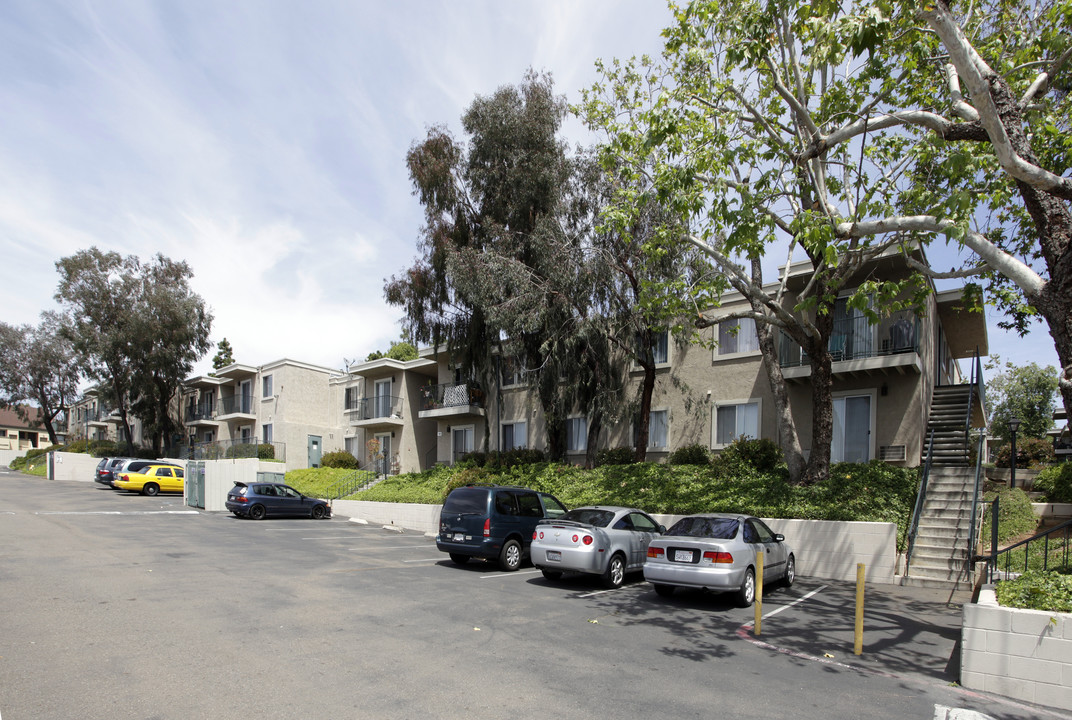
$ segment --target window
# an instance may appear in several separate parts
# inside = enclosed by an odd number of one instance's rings
[[[503,425],[502,432],[503,433],[501,450],[509,450],[527,447],[527,424],[524,422],[515,422]]]
[[[719,356],[759,351],[758,338],[754,319],[748,318],[722,320],[718,325],[718,342],[717,353]]]
[[[871,459],[870,446],[871,408],[872,403],[870,395],[833,397],[833,420],[834,424],[831,448],[831,462],[867,462]]]
[[[265,375],[262,380],[262,399],[268,399],[274,396],[273,387],[273,375]]]
[[[359,387],[349,387],[344,389],[344,410],[353,410],[358,409],[360,398],[358,393]]]
[[[736,404],[720,404],[715,407],[715,446],[720,447],[730,444],[739,437],[745,436],[753,438],[759,438],[759,401],[750,401]]]
[[[568,418],[566,422],[567,440],[567,452],[576,453],[585,452],[587,448],[587,422],[585,417]]]
[[[514,356],[507,356],[502,358],[501,369],[502,377],[501,382],[504,387],[519,385],[524,384],[524,373],[521,362]]]
[[[360,449],[358,441],[358,437],[346,437],[344,440],[344,450],[356,458]]]
[[[643,335],[637,334],[637,342],[638,354],[642,357],[646,356],[657,365],[660,365],[669,363],[669,334],[668,330],[651,330],[652,339],[650,348],[645,348],[643,342]]]
[[[647,448],[654,449],[665,449],[668,445],[668,433],[669,411],[664,409],[658,410],[652,409],[649,414]],[[633,444],[635,445],[638,440],[640,422],[639,417],[634,421]]]
[[[272,424],[262,424],[262,443],[269,444],[273,442],[273,428]]]

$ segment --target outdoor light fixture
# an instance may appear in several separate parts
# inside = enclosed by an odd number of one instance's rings
[[[1016,460],[1017,455],[1016,444],[1016,433],[1022,421],[1017,416],[1013,416],[1008,419],[1008,424],[1011,435],[1010,481],[1010,489],[1016,486],[1015,482]]]

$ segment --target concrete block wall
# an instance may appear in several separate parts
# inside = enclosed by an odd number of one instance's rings
[[[891,584],[895,582],[897,525],[888,523],[842,522],[773,519],[763,519],[774,532],[783,534],[796,555],[798,575],[850,581],[856,581],[857,563],[865,563],[865,581]],[[391,525],[413,531],[433,535],[437,533],[440,505],[383,503],[363,501],[336,500],[332,506],[336,515],[360,519],[374,525]],[[658,522],[668,527],[684,515],[652,515]]]
[[[978,603],[963,606],[961,674],[960,684],[966,688],[984,691],[1043,705],[1072,711],[1072,614],[1008,608],[998,605],[992,584],[981,588]]]

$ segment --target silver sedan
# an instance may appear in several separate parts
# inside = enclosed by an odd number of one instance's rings
[[[757,551],[763,550],[763,578],[765,585],[779,581],[787,587],[793,583],[796,574],[794,553],[781,534],[776,534],[758,518],[746,515],[720,513],[690,516],[675,523],[665,534],[649,545],[643,574],[661,596],[670,596],[677,587],[700,588],[733,593],[738,604],[744,608],[754,602],[756,585]]]
[[[615,588],[622,584],[627,572],[642,570],[649,542],[666,529],[639,509],[610,506],[592,506],[573,509],[560,518],[543,520],[535,529],[530,549],[531,560],[543,573],[546,578],[556,580],[566,571],[600,575],[606,587]]]

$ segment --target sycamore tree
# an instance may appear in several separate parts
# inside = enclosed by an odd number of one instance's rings
[[[60,319],[53,313],[44,313],[38,326],[13,326],[0,321],[0,406],[13,407],[21,419],[29,421],[26,403],[31,403],[40,410],[40,416],[52,444],[57,444],[56,419],[66,412],[77,396],[79,377],[72,345],[62,334]]]
[[[921,278],[983,275],[989,298],[1008,310],[1014,323],[1036,311],[1048,320],[1068,380],[1069,354],[1060,348],[1072,318],[1069,279],[1054,280],[1068,269],[1067,214],[1069,137],[1066,93],[1054,90],[1068,59],[1068,3],[971,5],[959,19],[942,4],[743,2],[695,2],[676,8],[661,62],[643,60],[603,65],[604,81],[586,95],[583,110],[590,125],[606,133],[605,159],[612,167],[630,166],[650,180],[657,194],[693,224],[689,241],[708,255],[716,276],[688,298],[698,313],[729,289],[740,292],[752,309],[736,315],[755,319],[778,416],[779,434],[794,480],[812,482],[826,477],[832,426],[829,340],[837,295],[851,291],[847,304],[870,320],[901,308],[921,308],[928,286]],[[805,466],[776,355],[775,331],[786,336],[807,354],[811,369],[813,427],[810,454]],[[948,274],[933,271],[911,249],[946,237],[970,250],[966,266]],[[896,282],[859,281],[854,278],[875,256],[899,251],[917,272]],[[788,269],[779,277],[766,272],[764,260],[775,255],[786,260],[804,258],[809,276],[792,302],[787,301]],[[994,100],[1004,84],[1030,76],[1021,93]],[[614,204],[612,214],[634,213],[636,197],[624,193]],[[1002,75],[985,62],[972,43],[991,49]],[[690,307],[668,296],[667,311],[681,313]],[[1010,280],[1021,293],[1009,293]]]
[[[996,357],[987,365],[988,369],[1002,369],[999,373],[989,379],[986,389],[986,399],[990,417],[989,428],[992,434],[1010,441],[1009,419],[1015,417],[1020,420],[1019,433],[1022,438],[1044,438],[1053,425],[1053,416],[1057,386],[1057,372],[1053,366],[1040,367],[1034,362],[1019,367],[1007,362],[1002,367]]]

